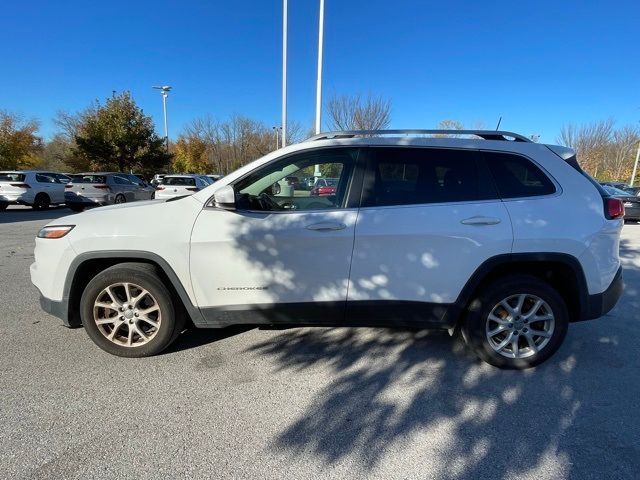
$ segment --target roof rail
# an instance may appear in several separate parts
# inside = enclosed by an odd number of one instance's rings
[[[473,135],[481,138],[487,140],[514,141],[519,142],[532,142],[532,140],[522,135],[506,131],[478,130],[453,130],[431,129],[392,129],[390,130],[361,130],[337,131],[322,133],[311,137],[305,141],[313,141],[327,139],[352,138],[358,136],[406,135]]]

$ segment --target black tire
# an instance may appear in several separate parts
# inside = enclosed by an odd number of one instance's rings
[[[155,266],[142,263],[122,263],[108,268],[95,276],[87,285],[82,295],[80,305],[80,311],[82,323],[89,336],[99,347],[107,352],[118,356],[135,358],[156,355],[168,347],[177,337],[183,329],[185,318],[180,305],[175,305],[172,294],[159,277]],[[127,283],[137,285],[147,290],[159,308],[161,319],[156,330],[148,341],[138,346],[127,346],[118,344],[108,339],[98,326],[94,318],[94,304],[106,287],[119,283]],[[125,321],[120,326],[119,333],[123,335],[130,330],[126,318],[121,316]],[[121,314],[116,312],[115,318]],[[137,340],[143,340],[138,335]]]
[[[36,195],[32,206],[33,210],[35,210],[39,211],[48,209],[50,205],[50,197],[45,193],[40,192]]]
[[[497,367],[507,369],[526,369],[542,363],[554,354],[562,343],[566,335],[569,319],[567,308],[563,298],[547,283],[534,276],[524,275],[512,275],[502,278],[481,289],[479,295],[470,303],[461,331],[466,344],[483,360]],[[513,349],[507,342],[507,350],[502,354],[496,351],[490,342],[488,336],[489,325],[496,326],[488,317],[502,300],[521,294],[535,296],[545,302],[550,309],[554,320],[553,330],[546,342],[536,353],[529,345],[524,333],[533,329],[540,330],[540,325],[550,325],[543,321],[532,321],[533,327],[529,324],[523,325],[521,317],[517,319],[519,323],[510,323],[505,326],[508,330],[501,334],[506,342],[508,334],[514,333],[510,338],[519,338]],[[510,358],[506,356],[521,348],[529,355],[525,358]],[[537,341],[545,342],[543,338],[537,336]],[[532,299],[527,299],[529,303],[534,303]],[[506,317],[508,323],[511,317]],[[519,325],[522,330],[517,330]]]
[[[0,202],[0,211],[6,210],[9,204],[5,202]]]
[[[76,212],[80,212],[84,211],[85,207],[81,205],[67,205],[72,211]]]
[[[117,194],[114,201],[115,204],[119,204],[126,203],[126,198],[124,195],[120,194]]]

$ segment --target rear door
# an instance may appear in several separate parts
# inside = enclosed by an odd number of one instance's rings
[[[35,173],[35,178],[38,191],[46,193],[49,197],[52,204],[64,203],[64,184],[60,183],[54,173],[46,172]]]
[[[348,318],[365,319],[367,323],[392,322],[405,324],[426,323],[440,324],[449,305],[455,302],[468,279],[483,262],[493,256],[511,252],[513,237],[511,224],[506,208],[498,198],[488,171],[475,150],[405,147],[372,147],[364,187],[362,205],[358,218],[349,286],[347,312]]]

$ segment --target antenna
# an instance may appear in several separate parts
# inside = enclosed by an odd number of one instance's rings
[[[498,131],[501,123],[502,117],[503,116],[500,116],[495,130]]]

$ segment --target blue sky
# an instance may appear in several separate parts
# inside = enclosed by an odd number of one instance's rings
[[[502,115],[502,128],[526,134],[539,133],[544,141],[553,142],[562,123],[579,123],[614,117],[619,125],[640,123],[640,64],[638,52],[640,1],[597,2],[593,1],[484,2],[370,1],[326,0],[324,93],[328,94],[379,93],[393,100],[392,128],[431,128],[444,118],[458,119],[470,127],[481,121],[491,129]],[[237,112],[276,126],[280,120],[281,44],[282,1],[141,1],[77,2],[64,1],[4,2],[0,24],[0,107],[42,120],[41,134],[49,136],[56,131],[52,119],[57,110],[78,111],[95,99],[104,99],[114,90],[129,90],[144,110],[154,118],[159,133],[162,126],[161,98],[150,86],[167,83],[175,87],[169,99],[169,133],[173,139],[188,120],[209,114],[220,119]],[[314,119],[318,0],[289,0],[289,118],[310,128]]]

